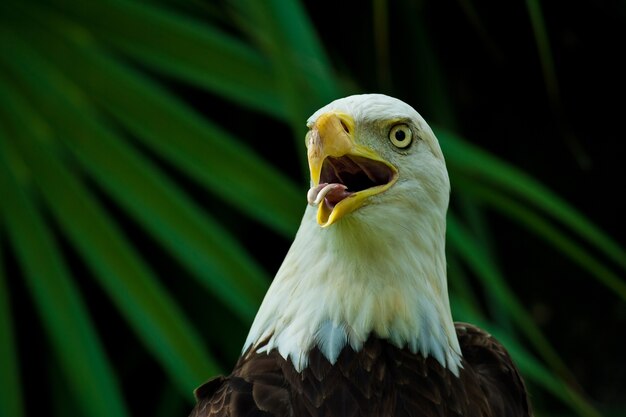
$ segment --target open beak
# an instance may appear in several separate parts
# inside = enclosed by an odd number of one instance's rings
[[[312,184],[307,196],[309,204],[318,206],[317,221],[320,226],[327,227],[362,206],[369,197],[387,190],[397,180],[398,172],[396,168],[367,147],[356,143],[354,139],[354,120],[348,115],[337,112],[330,112],[320,115],[307,136],[308,159]]]

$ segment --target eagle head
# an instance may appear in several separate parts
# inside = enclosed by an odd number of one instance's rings
[[[306,136],[307,153],[311,179],[311,187],[306,198],[310,205],[317,206],[316,221],[322,227],[327,227],[365,206],[374,206],[365,210],[359,221],[369,223],[380,220],[376,213],[376,206],[390,205],[399,211],[406,210],[404,218],[394,219],[389,217],[389,207],[378,207],[381,216],[385,216],[387,221],[410,221],[416,207],[445,215],[447,209],[450,187],[444,158],[438,143],[430,128],[424,120],[412,107],[397,99],[379,94],[367,94],[351,96],[334,101],[314,113],[309,119],[307,125],[309,130]]]

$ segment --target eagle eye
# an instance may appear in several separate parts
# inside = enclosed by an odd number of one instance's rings
[[[411,144],[412,140],[412,131],[408,125],[404,124],[399,124],[392,127],[389,133],[389,139],[394,146],[401,149],[407,148]]]

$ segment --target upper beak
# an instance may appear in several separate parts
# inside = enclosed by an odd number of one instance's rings
[[[338,112],[327,112],[318,117],[307,137],[308,159],[312,184],[308,196],[309,204],[318,205],[317,221],[320,226],[327,227],[363,205],[368,197],[386,190],[397,180],[397,169],[371,149],[355,141],[355,122],[349,115]]]

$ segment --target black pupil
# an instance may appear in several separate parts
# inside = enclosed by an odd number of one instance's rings
[[[395,136],[396,140],[401,141],[404,139],[405,139],[405,132],[402,130],[398,130],[395,132]]]

